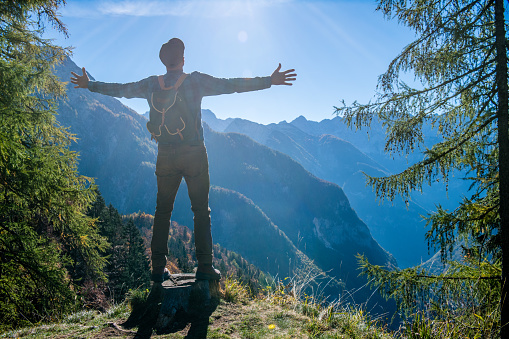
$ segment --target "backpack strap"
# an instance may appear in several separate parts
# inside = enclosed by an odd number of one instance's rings
[[[166,87],[164,81],[164,77],[163,75],[159,75],[158,77],[158,81],[161,89],[164,90],[169,90],[173,88],[176,90],[177,90],[189,74],[185,73],[183,74],[182,74],[174,85],[169,87]]]
[[[153,101],[153,93],[152,91],[150,103],[153,108],[160,113],[163,114],[163,124],[164,122],[164,115],[166,111],[167,111],[175,104],[179,87],[180,87],[183,82],[187,77],[190,74],[184,73],[179,78],[174,85],[169,87],[165,87],[164,81],[164,77],[163,75],[159,75],[158,77],[158,81],[160,86],[162,90],[169,90],[173,89],[175,90],[175,94],[173,102],[170,106],[165,109],[163,107],[162,111],[157,109],[154,104]]]

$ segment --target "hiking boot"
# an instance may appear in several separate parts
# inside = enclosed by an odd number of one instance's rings
[[[163,281],[165,281],[171,278],[171,274],[170,272],[166,267],[163,272]]]
[[[206,265],[199,265],[197,270],[196,273],[196,280],[219,280],[221,279],[221,275],[220,271],[216,269],[210,264]]]
[[[156,273],[152,273],[151,279],[152,281],[157,283],[161,283],[171,278],[171,274],[167,268],[164,268],[163,272],[162,274]]]

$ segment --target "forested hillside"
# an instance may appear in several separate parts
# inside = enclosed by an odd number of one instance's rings
[[[261,289],[274,283],[274,277],[266,274],[267,270],[263,270],[249,262],[240,255],[231,250],[214,243],[214,250],[213,263],[222,273],[225,278],[232,279],[244,285],[254,295],[260,293]],[[168,244],[169,255],[167,257],[167,267],[171,273],[192,273],[196,269],[197,263],[195,255],[194,242],[194,233],[186,226],[182,226],[175,222],[172,222],[169,235]],[[150,254],[150,243],[152,235],[153,216],[145,213],[133,213],[133,214],[122,216],[125,221],[130,220],[140,230],[145,246],[147,254]]]

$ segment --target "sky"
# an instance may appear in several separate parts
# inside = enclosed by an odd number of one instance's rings
[[[355,101],[366,102],[374,97],[378,78],[387,68],[390,62],[415,37],[411,31],[394,20],[388,20],[377,10],[375,0],[214,0],[136,1],[68,0],[66,5],[60,9],[61,18],[68,28],[69,38],[49,30],[46,35],[60,45],[73,47],[72,59],[80,67],[84,67],[98,81],[123,83],[136,81],[152,75],[165,74],[165,69],[158,57],[160,46],[173,37],[181,38],[186,45],[184,72],[198,71],[222,78],[269,76],[281,62],[283,70],[294,68],[298,77],[292,86],[273,86],[269,89],[254,92],[207,97],[203,99],[202,108],[212,110],[218,118],[241,118],[264,124],[275,123],[285,120],[289,122],[302,115],[309,120],[317,121],[334,118],[334,106],[340,106],[343,99],[348,105]],[[150,109],[144,99],[120,99],[123,103],[142,114]]]

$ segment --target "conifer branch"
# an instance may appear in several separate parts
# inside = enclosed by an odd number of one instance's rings
[[[414,276],[417,278],[431,279],[438,280],[471,280],[469,281],[476,280],[501,280],[501,276],[488,276],[468,277],[464,277],[444,276],[435,276],[418,274]]]

